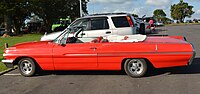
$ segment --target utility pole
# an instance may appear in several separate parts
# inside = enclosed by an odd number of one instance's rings
[[[80,17],[84,16],[82,14],[82,0],[78,0],[80,1]]]

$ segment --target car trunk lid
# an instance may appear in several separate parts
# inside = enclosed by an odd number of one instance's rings
[[[158,36],[154,37],[156,36],[151,36],[147,37],[148,38],[144,41],[147,43],[189,43],[185,41],[180,39],[169,37],[171,36],[156,37]]]

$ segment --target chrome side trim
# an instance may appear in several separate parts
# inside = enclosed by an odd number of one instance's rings
[[[150,55],[179,55],[180,54],[184,55],[193,54],[192,52],[119,52],[115,53],[98,53],[98,56],[123,56],[128,54],[129,55],[145,55],[143,54]]]
[[[112,55],[116,56],[117,55],[118,56],[130,54],[128,55],[136,55],[134,54],[141,55],[145,54],[150,55],[150,54],[157,55],[171,55],[182,54],[186,55],[187,54],[193,54],[193,52],[159,52],[153,51],[151,52],[120,52],[106,53],[98,53],[92,54],[94,53],[88,54],[78,54],[72,53],[74,54],[70,53],[62,54],[62,56],[114,56]],[[26,56],[26,54],[4,54],[4,58],[6,56]],[[39,56],[41,58],[45,55],[47,54],[41,54],[39,55],[32,55],[30,56],[35,57]],[[48,56],[53,57],[51,55]]]
[[[144,55],[145,54],[150,55],[154,54],[152,55],[176,55],[183,54],[184,55],[193,54],[193,52],[115,52],[111,53],[105,53],[91,54],[64,54],[62,55],[67,57],[70,56],[78,56],[78,57],[82,56],[86,57],[87,56],[91,57],[92,56],[99,56],[97,57],[101,56],[105,56],[103,57],[108,56],[118,56],[133,55]],[[55,55],[54,57],[56,57]]]
[[[97,56],[97,54],[62,54],[65,56]]]

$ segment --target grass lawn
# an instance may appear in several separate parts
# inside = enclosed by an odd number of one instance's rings
[[[0,37],[0,71],[2,71],[8,68],[6,68],[6,67],[1,61],[3,59],[3,55],[2,55],[5,48],[4,49],[4,44],[7,43],[8,43],[9,46],[12,46],[18,43],[24,42],[35,41],[39,41],[42,35],[40,34],[26,34],[22,36],[17,36],[5,38],[2,38]]]

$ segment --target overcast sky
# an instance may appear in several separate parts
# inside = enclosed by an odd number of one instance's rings
[[[169,18],[170,16],[170,7],[172,4],[176,4],[180,1],[178,0],[90,0],[90,2],[88,4],[88,8],[89,14],[98,13],[115,12],[122,12],[133,13],[138,14],[141,18],[144,15],[151,16],[153,15],[153,11],[156,9],[163,9],[166,13]],[[192,19],[195,18],[199,18],[200,20],[200,0],[184,0],[184,2],[188,2],[189,4],[194,6],[193,10],[195,11],[195,14],[193,14]]]

